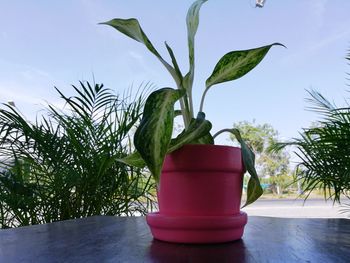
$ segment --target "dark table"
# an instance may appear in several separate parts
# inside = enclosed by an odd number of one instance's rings
[[[190,245],[174,244],[153,240],[144,217],[128,217],[97,216],[90,218],[71,220],[41,225],[4,230],[0,230],[0,262],[89,262],[217,262],[318,262],[350,262],[350,220],[344,219],[294,219],[259,217],[250,217],[242,240],[218,245]]]

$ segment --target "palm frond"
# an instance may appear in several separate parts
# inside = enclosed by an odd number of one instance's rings
[[[299,167],[302,167],[303,172],[298,176],[303,183],[304,191],[309,192],[317,188],[323,189],[326,198],[332,199],[336,202],[341,202],[341,196],[350,191],[350,107],[344,107],[341,108],[330,102],[318,92],[314,91],[309,92],[311,97],[309,101],[312,105],[311,110],[321,114],[323,118],[310,128],[304,129],[299,138],[294,138],[291,142],[280,143],[275,146],[276,150],[289,146],[295,146],[297,149],[296,153],[300,160]]]
[[[153,205],[154,200],[153,191],[154,186],[150,176],[140,169],[132,168],[115,161],[130,154],[132,150],[128,142],[135,126],[139,122],[144,101],[142,88],[138,96],[127,100],[113,93],[113,91],[99,84],[93,84],[80,82],[80,86],[73,86],[76,96],[66,97],[60,90],[56,89],[68,108],[68,112],[61,110],[49,104],[47,114],[34,123],[27,121],[14,107],[8,106],[0,110],[0,223],[2,228],[49,222],[60,220],[103,214],[114,215],[133,215],[134,213],[145,214]]]

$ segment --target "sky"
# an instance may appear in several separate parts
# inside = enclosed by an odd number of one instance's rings
[[[277,42],[284,44],[287,48],[273,47],[262,62],[247,75],[237,80],[212,87],[207,95],[204,110],[212,123],[214,133],[223,128],[231,127],[234,122],[256,120],[256,124],[269,123],[278,131],[282,140],[296,137],[303,127],[307,127],[320,116],[306,110],[307,89],[314,89],[319,91],[330,100],[342,105],[347,97],[346,72],[350,72],[350,67],[344,59],[350,48],[350,31],[349,0],[267,0],[264,8],[254,8],[255,0],[209,0],[201,9],[199,27],[196,38],[196,71],[194,87],[194,103],[197,110],[205,82],[219,59],[228,52],[253,48]],[[79,80],[97,81],[120,93],[132,86],[136,88],[146,82],[151,82],[157,87],[175,87],[173,80],[157,59],[141,44],[123,35],[112,28],[97,24],[115,18],[137,18],[146,34],[165,59],[169,60],[164,45],[164,40],[173,48],[183,73],[188,71],[187,45],[185,17],[192,0],[171,1],[167,0],[142,1],[138,0],[117,0],[101,1],[93,0],[57,1],[35,0],[0,0],[0,102],[15,101],[16,105],[28,119],[33,119],[47,103],[63,107],[54,85],[67,95],[73,95],[71,84],[78,84]],[[229,144],[225,136],[219,139],[220,144]]]

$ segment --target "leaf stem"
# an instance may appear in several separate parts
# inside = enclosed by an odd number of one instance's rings
[[[179,100],[183,119],[185,127],[185,129],[187,129],[189,125],[189,124],[188,107],[186,107],[188,103],[187,104],[186,101],[188,102],[187,100],[187,96],[185,95],[184,97]],[[180,86],[178,86],[178,89],[182,89],[182,87]]]
[[[229,129],[227,128],[225,129],[219,130],[218,132],[213,135],[214,140],[218,135],[219,135],[225,132],[230,132],[231,134],[232,130],[233,129]]]
[[[187,118],[187,125],[185,127],[187,128],[191,120],[191,116],[189,108],[189,102],[187,92],[186,93],[183,98],[184,102],[185,109]]]
[[[188,95],[190,111],[190,118],[194,118],[194,111],[193,107],[192,92],[192,86],[191,88]]]
[[[209,88],[206,88],[202,96],[200,106],[199,112],[203,112],[204,100],[207,92]]]

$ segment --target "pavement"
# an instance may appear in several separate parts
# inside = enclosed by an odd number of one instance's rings
[[[338,204],[335,204],[331,201],[326,201],[323,199],[308,199],[305,201],[302,199],[278,199],[266,200],[262,199],[242,209],[244,211],[251,216],[265,216],[287,218],[346,218],[350,219],[350,206],[342,206]]]

